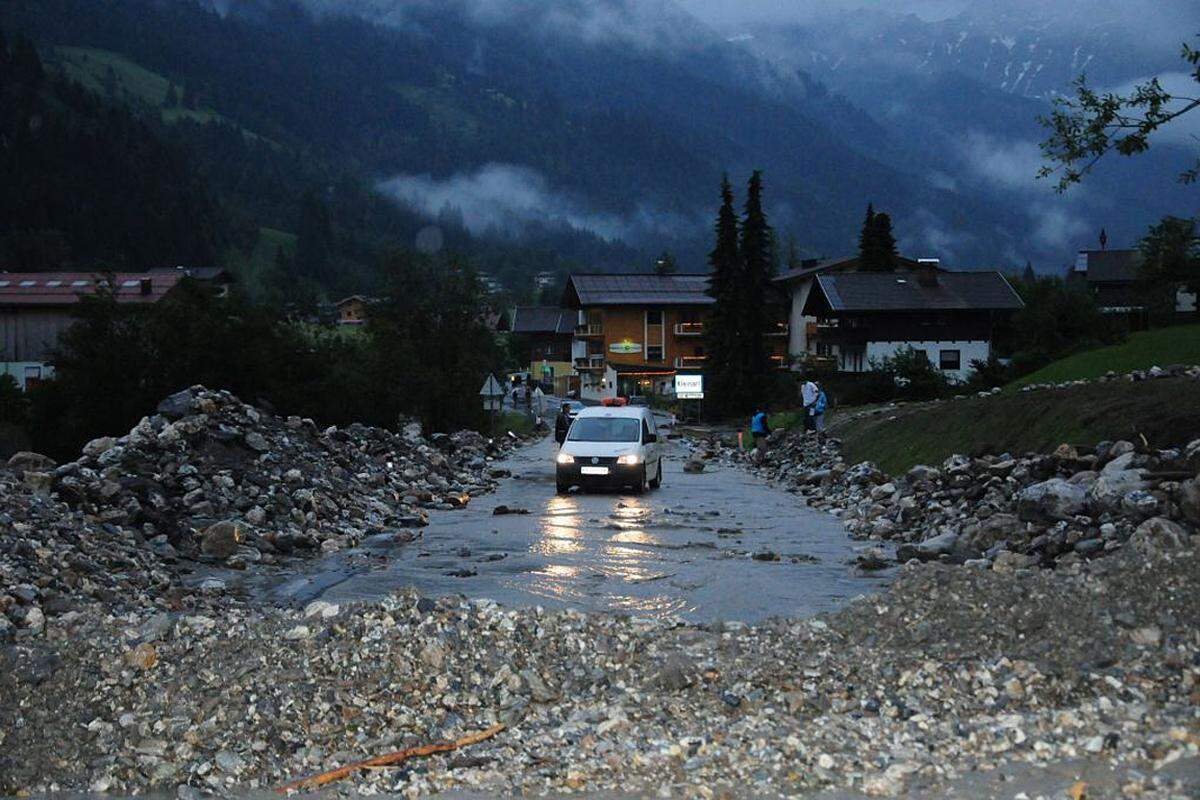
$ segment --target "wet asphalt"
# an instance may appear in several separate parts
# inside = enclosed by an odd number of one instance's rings
[[[436,512],[414,542],[400,543],[394,533],[373,537],[354,549],[332,554],[298,572],[265,577],[245,588],[270,603],[299,606],[320,598],[334,603],[375,599],[410,586],[426,596],[460,595],[491,599],[510,606],[565,607],[646,617],[676,616],[694,622],[739,620],[752,623],[773,616],[804,616],[832,609],[855,596],[880,591],[890,579],[890,572],[862,573],[849,563],[858,544],[849,539],[837,518],[807,509],[802,500],[739,469],[714,466],[699,474],[684,474],[682,446],[672,442],[664,468],[664,486],[640,496],[624,493],[586,493],[557,496],[554,485],[554,441],[548,439],[519,451],[500,465],[513,473],[492,495],[474,498],[465,510]],[[498,505],[529,513],[493,515]]]

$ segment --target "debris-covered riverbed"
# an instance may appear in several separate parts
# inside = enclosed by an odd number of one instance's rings
[[[719,620],[758,621],[771,616],[805,616],[837,607],[851,597],[881,589],[891,572],[862,572],[853,565],[855,546],[836,517],[808,509],[798,497],[775,489],[742,469],[715,465],[700,474],[683,473],[680,447],[665,464],[664,486],[641,496],[615,493],[554,494],[553,442],[549,439],[517,451],[496,466],[514,476],[501,481],[496,491],[455,512],[434,513],[415,541],[399,544],[394,533],[368,539],[362,547],[337,553],[294,574],[250,576],[251,594],[278,604],[302,605],[319,598],[335,602],[383,598],[397,589],[411,587],[430,597],[454,594],[496,600],[506,606],[538,605],[703,621]],[[225,577],[234,585],[237,573]]]

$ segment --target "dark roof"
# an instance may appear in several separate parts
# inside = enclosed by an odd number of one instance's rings
[[[99,285],[112,286],[115,299],[119,302],[140,303],[152,303],[157,301],[178,284],[185,274],[179,272],[163,272],[154,271],[138,273],[121,272],[110,274],[82,273],[78,272],[0,273],[0,306],[64,306],[76,304],[81,296],[95,294]]]
[[[1140,251],[1133,249],[1115,249],[1113,250],[1080,250],[1075,270],[1085,272],[1088,282],[1132,282],[1137,279],[1142,259]]]
[[[809,277],[816,274],[828,272],[859,271],[859,256],[842,256],[837,258],[806,259],[801,262],[800,266],[794,269],[783,271],[772,279],[776,282],[783,283]],[[915,269],[919,266],[917,260],[902,256],[896,256],[896,265],[908,269]]]
[[[576,314],[572,310],[555,307],[522,306],[514,308],[511,329],[512,333],[537,334],[572,334],[574,330]]]
[[[714,303],[713,298],[706,294],[708,279],[707,274],[676,274],[664,276],[641,274],[571,275],[567,283],[564,299],[565,304],[573,307],[601,305],[707,305]]]
[[[178,266],[174,267],[154,267],[150,271],[158,273],[167,272],[178,273],[202,282],[232,282],[236,279],[230,272],[223,268],[214,266],[202,267],[193,267]]]
[[[1022,301],[1000,272],[939,272],[936,285],[922,285],[914,275],[907,273],[856,272],[818,275],[814,284],[820,291],[810,296],[810,304],[816,300],[834,311],[1015,310],[1023,306]]]

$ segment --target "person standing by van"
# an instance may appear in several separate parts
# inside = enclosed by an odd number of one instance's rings
[[[561,448],[567,436],[572,421],[568,411],[568,407],[566,403],[560,403],[559,410],[555,422],[555,440]]]

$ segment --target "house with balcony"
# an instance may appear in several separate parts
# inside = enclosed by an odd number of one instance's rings
[[[576,371],[571,355],[577,316],[574,310],[557,307],[519,306],[513,309],[508,329],[519,344],[523,353],[527,355],[530,374],[541,380],[553,383],[556,395],[565,396],[574,386]]]
[[[787,296],[789,337],[787,351],[795,368],[803,368],[805,364],[820,362],[815,345],[814,336],[818,320],[804,312],[810,294],[819,275],[861,271],[859,256],[843,256],[834,258],[804,259],[797,267],[782,272],[773,279],[775,286]],[[935,269],[941,270],[937,259],[914,259],[902,256],[896,256],[896,271],[903,273],[914,273],[923,264],[930,265]]]
[[[1100,310],[1105,313],[1126,316],[1134,329],[1144,328],[1148,323],[1147,298],[1143,289],[1138,286],[1142,265],[1142,252],[1136,249],[1112,249],[1090,250],[1078,250],[1075,262],[1069,275],[1071,279],[1084,280],[1095,295]],[[1174,314],[1181,321],[1195,317],[1198,310],[1197,293],[1189,291],[1185,284],[1174,287]]]
[[[996,271],[966,272],[944,271],[929,263],[913,271],[869,272],[832,272],[816,275],[801,313],[815,321],[808,331],[808,343],[818,355],[833,359],[840,371],[863,372],[905,347],[925,353],[932,364],[953,380],[966,380],[972,360],[987,360],[991,354],[995,328],[1001,321],[1024,306],[1020,298],[1002,274]]]
[[[649,275],[645,274],[576,274],[568,278],[562,305],[576,312],[576,322],[572,355],[575,368],[579,374],[581,398],[595,400],[618,396],[653,395],[672,396],[676,374],[703,374],[706,359],[704,335],[705,320],[714,301],[707,293],[708,277],[704,274]],[[782,367],[786,362],[787,325],[781,321],[769,336],[773,360]]]

